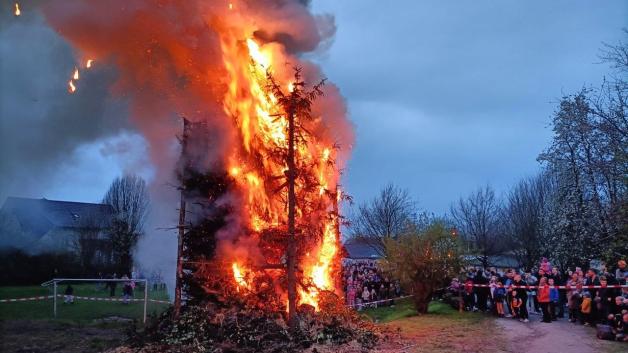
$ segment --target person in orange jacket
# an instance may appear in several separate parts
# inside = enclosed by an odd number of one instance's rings
[[[551,322],[550,305],[550,289],[547,283],[547,277],[541,277],[539,284],[537,295],[538,301],[541,307],[543,315],[542,322],[549,323]]]

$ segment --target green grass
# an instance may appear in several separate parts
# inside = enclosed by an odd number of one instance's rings
[[[428,313],[419,315],[415,310],[410,297],[397,302],[394,307],[371,308],[363,311],[363,315],[382,325],[400,331],[402,338],[409,344],[402,350],[409,353],[438,352],[447,353],[463,351],[468,352],[503,352],[502,342],[493,338],[497,328],[492,318],[481,314],[468,312],[460,313],[445,303],[436,301],[429,304]]]
[[[363,315],[365,315],[374,321],[384,323],[419,315],[416,311],[411,298],[406,298],[396,302],[394,307],[388,307],[370,308],[363,311]],[[435,301],[429,303],[428,310],[428,315],[440,315],[449,316],[452,318],[460,317],[459,312],[448,305],[442,302]],[[480,315],[472,316],[478,318],[482,317]]]
[[[63,304],[63,298],[58,297],[57,302],[57,320],[64,320],[72,322],[89,322],[97,319],[115,316],[140,320],[143,316],[143,302],[133,302],[126,304],[119,302],[104,302],[75,299],[74,304]],[[0,320],[44,320],[53,318],[53,299],[32,301],[0,303]],[[13,286],[9,287],[0,287],[0,299],[52,295],[52,289],[39,286]],[[75,296],[103,297],[108,298],[109,292],[93,284],[77,284],[73,286]],[[168,308],[169,304],[165,304],[149,302],[147,308],[148,315],[161,313]],[[149,291],[149,299],[168,300],[168,296],[165,290],[159,291]],[[136,287],[134,298],[143,299],[144,293],[142,287]],[[59,285],[58,294],[63,294],[66,285]],[[119,284],[116,291],[117,299],[121,294],[121,287]]]

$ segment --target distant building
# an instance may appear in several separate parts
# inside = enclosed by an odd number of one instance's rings
[[[8,197],[0,210],[0,246],[20,249],[28,253],[52,253],[73,252],[85,255],[87,251],[91,262],[95,264],[111,262],[112,249],[108,234],[114,214],[113,209],[110,205],[102,204],[49,200],[44,198],[40,199],[13,197]]]
[[[515,268],[517,269],[522,267],[522,264],[514,254],[506,253],[500,255],[488,256],[488,266],[498,268],[504,269],[509,268]],[[475,267],[482,267],[482,263],[480,258],[475,255],[464,255],[463,259],[467,262],[468,266]]]
[[[343,245],[344,251],[344,261],[369,260],[378,260],[382,258],[381,254],[377,251],[377,247],[374,243],[374,240],[366,238],[351,238],[346,241]]]

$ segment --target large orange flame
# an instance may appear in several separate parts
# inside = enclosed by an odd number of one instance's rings
[[[282,68],[281,62],[288,60],[284,53],[271,45],[261,45],[251,38],[241,40],[226,36],[222,41],[225,66],[230,76],[229,89],[224,99],[224,109],[234,120],[240,131],[244,151],[236,150],[229,158],[231,165],[229,171],[245,194],[247,202],[246,209],[251,229],[258,232],[269,227],[287,223],[285,201],[269,193],[273,177],[284,175],[287,168],[284,160],[264,159],[260,165],[250,160],[251,156],[272,154],[276,149],[287,149],[287,119],[281,117],[281,112],[277,111],[277,99],[263,87],[266,70],[273,68],[273,74],[288,78],[290,71],[284,73],[275,68]],[[322,233],[322,241],[318,247],[310,250],[299,264],[304,276],[303,280],[310,285],[299,290],[299,302],[318,308],[318,294],[320,290],[334,290],[333,274],[331,269],[338,252],[338,237],[335,217],[327,217],[318,223]],[[336,187],[339,174],[333,167],[333,147],[331,143],[323,140],[314,140],[298,145],[296,150],[297,158],[307,164],[314,165],[313,173],[319,184],[317,193],[313,196],[303,196],[315,198],[307,201],[319,205],[317,210],[308,210],[325,214],[331,212],[333,203],[337,202],[334,190],[330,190],[330,186]],[[241,283],[243,279],[237,275],[234,266],[234,275],[236,282]],[[289,93],[295,88],[290,81],[286,88]],[[298,215],[303,217],[304,209],[298,209]]]

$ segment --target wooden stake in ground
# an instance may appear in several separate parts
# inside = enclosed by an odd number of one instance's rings
[[[175,320],[179,317],[181,306],[182,286],[183,260],[182,258],[183,254],[183,240],[185,229],[185,212],[186,204],[183,190],[181,190],[179,213],[178,231],[177,262],[176,273],[175,292],[173,316]],[[188,133],[188,123],[187,119],[183,118],[184,127],[183,128],[183,134],[181,140],[181,156],[184,160],[186,158]]]

